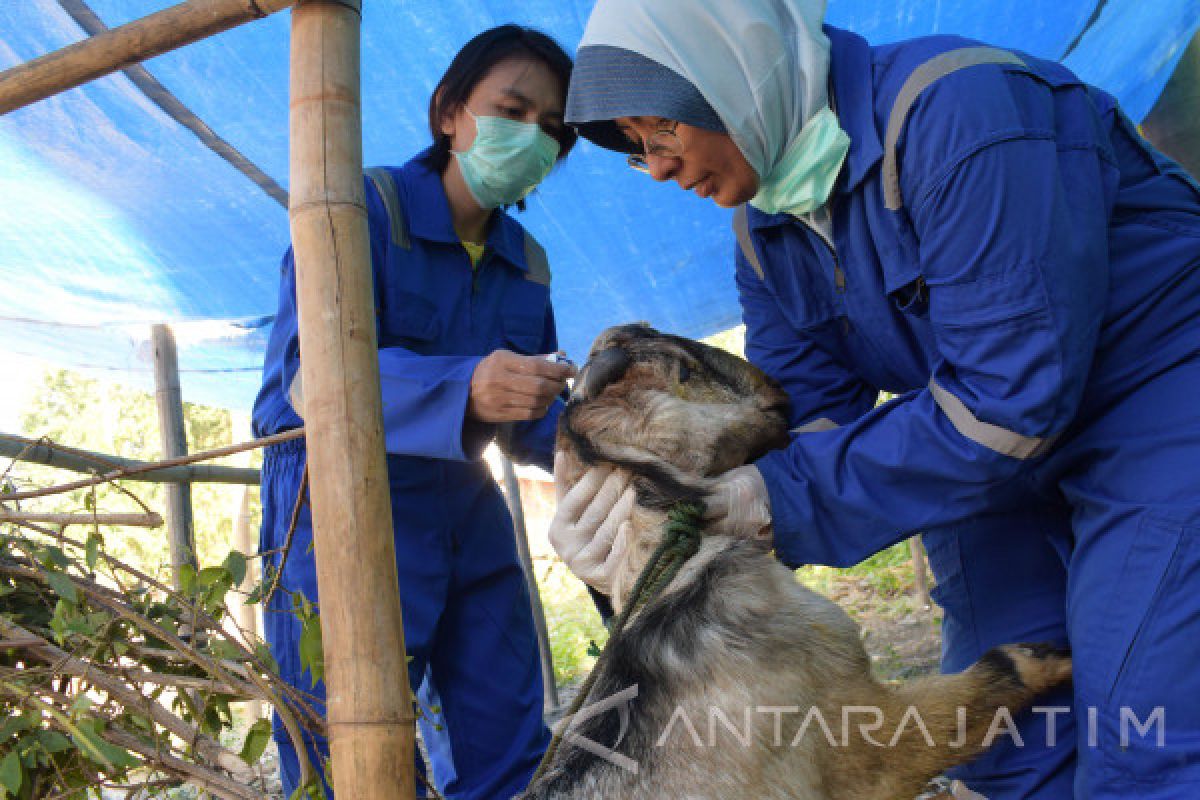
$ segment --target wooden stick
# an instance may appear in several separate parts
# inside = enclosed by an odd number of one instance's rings
[[[362,172],[360,53],[361,0],[300,0],[292,12],[290,129],[290,221],[296,268],[299,330],[318,587],[328,695],[327,718],[336,797],[360,800],[411,800],[414,796],[414,712],[408,683],[383,436],[373,288]]]
[[[18,511],[0,507],[0,522],[28,522],[63,525],[71,525],[80,524],[89,525],[93,524],[148,528],[157,528],[163,525],[163,518],[155,513],[57,513]]]
[[[262,800],[262,793],[238,780],[233,780],[211,769],[187,761],[161,749],[151,747],[142,739],[111,725],[100,734],[102,738],[113,744],[139,754],[160,771],[178,776],[191,785],[221,800]]]
[[[118,469],[132,470],[148,466],[147,462],[113,456],[70,447],[44,439],[40,440],[0,433],[0,456],[86,474],[94,474],[100,469],[107,471]],[[149,482],[183,481],[259,485],[259,473],[258,469],[217,465],[193,465],[191,466],[157,467],[152,471],[134,474],[128,479]]]
[[[144,713],[158,725],[177,737],[204,758],[244,780],[254,773],[232,752],[221,746],[218,742],[203,734],[194,726],[177,717],[156,701],[142,694],[111,674],[75,657],[20,626],[0,618],[0,630],[8,637],[40,640],[40,644],[28,648],[40,660],[53,667],[56,673],[71,675],[91,683],[128,707]]]
[[[196,453],[185,457],[150,463],[137,467],[116,469],[95,477],[41,489],[0,495],[0,499],[6,502],[47,496],[64,493],[87,487],[170,468],[218,458],[247,450],[265,447],[275,444],[300,438],[305,435],[305,428],[297,428],[255,440]]]
[[[189,0],[6,70],[0,74],[0,115],[54,95],[134,64],[242,24],[267,16],[291,5],[295,0]]]
[[[924,608],[930,608],[931,600],[925,554],[920,535],[909,538],[910,551],[914,573],[914,593]]]

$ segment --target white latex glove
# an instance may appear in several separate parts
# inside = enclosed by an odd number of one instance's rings
[[[704,517],[708,522],[706,531],[713,534],[726,535],[746,539],[766,539],[771,537],[771,517],[767,487],[758,469],[753,464],[735,468],[717,477],[710,492],[704,499],[706,508]]]
[[[631,525],[630,518],[636,497],[635,491],[630,485],[631,476],[623,471],[615,471],[608,467],[591,467],[568,492],[561,476],[562,456],[555,456],[557,507],[549,528],[549,539],[557,553],[575,575],[601,593],[611,596],[613,579],[627,548]]]

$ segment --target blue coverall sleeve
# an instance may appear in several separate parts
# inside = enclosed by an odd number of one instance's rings
[[[790,400],[789,429],[795,430],[804,426],[820,425],[823,420],[842,426],[854,421],[873,408],[878,397],[878,390],[868,384],[789,324],[780,311],[778,303],[751,268],[738,246],[735,250],[736,281],[744,318],[747,322],[745,348],[746,358],[782,385]]]
[[[768,487],[778,556],[786,563],[851,564],[924,528],[951,523],[1003,506],[1004,484],[1018,476],[1073,421],[1094,351],[1107,292],[1107,200],[1114,173],[1097,147],[1060,148],[1054,137],[1056,110],[1046,88],[1041,104],[1008,102],[1009,80],[999,69],[977,68],[968,94],[933,89],[907,127],[910,142],[900,160],[904,194],[919,248],[920,271],[928,286],[928,312],[938,352],[929,387],[897,398],[842,429],[796,437],[789,446],[756,462]],[[966,103],[963,96],[989,99]]]
[[[555,441],[559,417],[565,405],[565,399],[560,397],[553,402],[545,415],[541,418],[533,421],[513,423],[508,426],[502,426],[497,439],[499,445],[508,457],[518,464],[535,464],[548,472],[552,472]],[[558,347],[555,320],[552,307],[547,304],[544,332],[540,352],[549,354],[557,351]]]
[[[380,377],[386,452],[392,454],[461,461],[479,458],[495,433],[495,427],[469,418],[467,414],[471,377],[482,356],[432,356],[416,354],[402,347],[386,347],[379,350]]]

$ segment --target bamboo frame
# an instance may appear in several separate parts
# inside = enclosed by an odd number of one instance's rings
[[[301,0],[292,11],[290,134],[291,149],[289,214],[296,267],[299,331],[317,573],[325,659],[327,697],[326,714],[336,796],[358,800],[411,800],[414,796],[414,711],[408,682],[383,435],[373,291],[362,169],[360,74],[361,0]]]
[[[46,488],[10,493],[0,496],[0,500],[7,502],[49,496],[118,480],[139,479],[135,476],[151,473],[165,474],[171,469],[267,446],[301,438],[306,433],[304,428],[289,430],[251,441],[222,447],[160,462],[147,463],[133,462],[140,465],[123,468],[118,468],[94,477]]]
[[[184,481],[192,483],[206,482],[257,486],[260,479],[259,470],[251,468],[207,465],[164,467],[141,461],[69,447],[53,442],[0,433],[0,456],[70,471],[91,474],[103,469],[143,470],[148,467],[154,471],[129,473],[124,479],[149,482],[163,482]]]
[[[269,15],[292,5],[295,0],[189,0],[48,54],[0,73],[0,116],[7,113],[169,51],[240,25]]]
[[[175,339],[170,327],[164,324],[152,325],[151,334],[154,356],[155,397],[158,414],[160,438],[163,457],[169,459],[187,456],[187,440]],[[193,510],[190,484],[182,482],[168,484],[165,492],[171,564],[176,587],[179,588],[180,571],[184,565],[196,566],[193,527]]]
[[[0,506],[0,522],[28,522],[59,525],[95,524],[147,528],[157,528],[163,525],[163,518],[158,513],[59,513],[12,510]]]

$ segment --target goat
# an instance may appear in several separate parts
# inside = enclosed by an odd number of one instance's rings
[[[790,570],[773,559],[767,543],[710,535],[663,592],[638,611],[610,644],[591,693],[592,703],[565,724],[567,734],[554,765],[520,796],[525,800],[633,800],[745,798],[764,800],[911,800],[937,774],[976,755],[1038,694],[1070,679],[1070,656],[1044,645],[1008,645],[994,649],[962,674],[929,677],[894,687],[874,680],[857,625],[835,604],[799,584]],[[616,608],[625,606],[633,583],[659,541],[667,511],[676,501],[701,499],[711,477],[787,443],[787,396],[775,382],[745,361],[720,350],[639,324],[610,328],[598,337],[560,421],[557,444],[566,460],[562,478],[572,486],[589,465],[608,464],[631,472],[637,493],[631,536],[611,598]]]

